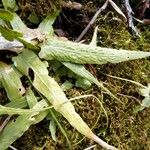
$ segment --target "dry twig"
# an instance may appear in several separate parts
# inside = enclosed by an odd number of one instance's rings
[[[102,7],[97,11],[89,23],[79,36],[75,41],[75,42],[79,42],[84,36],[92,25],[93,25],[97,18],[100,13],[104,10],[105,10],[108,5],[109,2],[110,4],[117,12],[118,13],[123,17],[125,21],[127,20],[126,16],[125,16],[118,6],[111,0],[106,0],[106,1]]]
[[[89,23],[79,36],[75,41],[75,42],[79,42],[84,36],[90,28],[94,23],[98,16],[102,11],[106,9],[107,6],[109,1],[107,0],[104,4],[95,14]]]
[[[5,127],[11,118],[11,116],[8,116],[4,121],[0,127],[0,134],[2,131]]]
[[[124,5],[127,18],[129,31],[136,37],[139,37],[140,36],[137,30],[134,25],[133,20],[133,16],[132,15],[134,14],[131,7],[129,3],[129,0],[124,0],[123,3]]]

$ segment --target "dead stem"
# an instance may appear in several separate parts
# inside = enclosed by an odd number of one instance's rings
[[[75,41],[76,42],[78,42],[82,39],[89,29],[94,23],[100,13],[104,10],[105,10],[108,4],[108,0],[104,3],[104,4],[95,14],[89,23],[79,36]]]
[[[11,118],[11,116],[8,116],[4,121],[0,127],[0,134],[2,131],[5,127]]]

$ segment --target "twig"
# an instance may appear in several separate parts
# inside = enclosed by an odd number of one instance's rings
[[[145,89],[148,87],[146,86],[145,86],[138,82],[131,80],[119,77],[113,76],[108,74],[102,73],[103,74],[109,77],[120,80],[129,82],[141,87]]]
[[[18,150],[16,148],[10,145],[9,148],[11,148],[13,150]]]
[[[102,7],[97,11],[89,23],[79,36],[75,41],[75,42],[79,42],[84,36],[92,25],[93,25],[98,16],[102,11],[106,9],[107,6],[109,1],[107,0],[106,1]]]
[[[140,36],[134,25],[133,20],[133,15],[132,17],[133,13],[132,9],[129,3],[129,0],[124,0],[123,2],[125,9],[127,17],[129,31],[136,37],[139,37]]]
[[[89,147],[83,150],[90,150],[96,147],[96,145],[93,145]]]
[[[4,121],[0,127],[0,134],[1,132],[7,124],[11,118],[11,116],[8,116]]]
[[[149,9],[150,7],[150,0],[141,0],[137,6],[135,10],[135,16],[139,19],[144,19],[145,15],[146,8],[147,9]]]
[[[103,147],[104,148],[108,150],[118,150],[118,149],[112,146],[105,142],[95,135],[93,135],[93,140]]]
[[[140,100],[133,96],[123,94],[119,93],[117,93],[117,95],[125,97],[136,100],[137,103],[138,101],[138,104],[141,104]]]

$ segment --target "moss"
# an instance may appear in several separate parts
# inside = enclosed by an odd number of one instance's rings
[[[27,24],[31,25],[31,24],[28,19],[28,17],[29,17],[31,13],[35,13],[39,20],[41,21],[47,14],[52,12],[57,9],[60,9],[62,6],[61,1],[66,1],[64,0],[55,0],[57,1],[53,0],[18,0],[17,3],[19,7],[19,8],[18,12],[17,12],[20,16]]]

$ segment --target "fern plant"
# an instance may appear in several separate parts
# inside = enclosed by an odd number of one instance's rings
[[[57,11],[47,16],[39,26],[37,29],[29,29],[16,14],[5,10],[0,10],[0,17],[2,22],[0,25],[0,31],[1,35],[0,40],[0,51],[10,50],[17,54],[17,56],[11,58],[12,62],[10,65],[0,60],[0,83],[5,90],[10,101],[7,105],[0,105],[0,115],[17,115],[16,121],[10,121],[0,134],[0,149],[2,150],[6,149],[27,130],[30,126],[39,122],[45,118],[49,114],[51,114],[53,120],[57,123],[63,133],[61,126],[57,121],[54,110],[60,113],[65,118],[66,118],[71,125],[82,134],[93,140],[106,149],[114,150],[118,149],[101,140],[98,136],[96,136],[82,119],[75,111],[74,107],[56,81],[49,74],[47,67],[50,60],[57,60],[77,75],[95,84],[115,99],[119,100],[116,96],[111,93],[108,89],[104,87],[102,83],[97,80],[90,72],[86,70],[82,64],[95,64],[118,63],[141,58],[150,57],[150,52],[133,51],[125,50],[118,50],[110,48],[104,48],[96,46],[96,34],[94,34],[93,39],[90,45],[71,42],[66,39],[58,38],[54,33],[52,25],[56,18],[59,12]],[[24,87],[20,78],[25,75],[28,79],[28,87]],[[65,135],[68,142],[67,134]],[[71,146],[69,143],[69,147],[71,150]],[[39,95],[36,94],[38,91]]]

